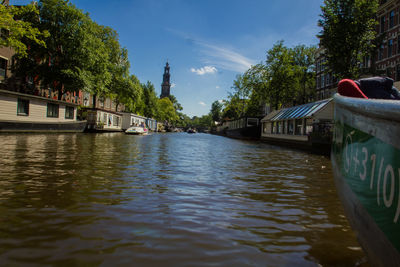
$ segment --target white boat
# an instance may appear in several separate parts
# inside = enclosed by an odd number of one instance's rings
[[[139,135],[147,135],[148,133],[148,129],[145,127],[137,126],[133,126],[129,128],[125,131],[126,134]]]

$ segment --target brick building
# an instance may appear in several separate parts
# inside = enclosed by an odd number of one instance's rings
[[[337,89],[336,90],[337,84],[337,79],[333,76],[332,72],[328,72],[325,65],[326,59],[324,56],[324,49],[321,47],[319,47],[316,52],[315,59],[316,63],[316,93],[315,97],[316,101],[332,97],[336,93]]]
[[[385,75],[395,80],[395,85],[398,89],[400,86],[400,22],[399,24],[400,0],[381,0],[379,6],[377,14],[377,18],[379,23],[377,26],[377,32],[380,34],[384,34],[384,40],[382,44],[379,48],[376,57],[376,68],[380,71]]]
[[[383,43],[380,46],[376,55],[374,55],[376,70],[382,75],[390,77],[395,81],[394,87],[400,88],[400,0],[380,0],[376,18],[377,18],[378,22],[376,29],[377,33],[384,35]],[[317,51],[316,56],[316,100],[319,100],[332,97],[337,90],[337,80],[331,73],[327,72],[324,63],[326,61],[323,54],[324,49],[320,47]],[[367,69],[371,67],[372,61],[370,57],[366,57],[361,63],[361,68]]]

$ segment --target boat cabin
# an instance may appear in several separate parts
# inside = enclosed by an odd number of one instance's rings
[[[146,117],[141,116],[133,113],[127,112],[122,112],[122,128],[124,131],[130,127],[133,126],[138,126],[145,125],[146,121]]]
[[[4,90],[0,90],[0,131],[39,132],[37,131],[44,132],[52,131],[61,132],[82,132],[86,125],[86,121],[77,121],[77,110],[78,104],[40,96],[31,95],[13,91]]]
[[[90,131],[113,131],[115,132],[122,131],[122,114],[117,112],[110,111],[97,108],[87,108],[87,129]]]
[[[311,145],[314,143],[323,143],[330,144],[331,140],[333,120],[333,104],[332,99],[326,99],[324,100],[315,102],[273,111],[262,119],[262,128],[261,139],[265,141],[292,143],[307,143]]]

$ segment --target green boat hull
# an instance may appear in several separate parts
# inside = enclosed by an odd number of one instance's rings
[[[334,99],[335,105],[335,128],[331,156],[336,186],[347,217],[370,261],[373,266],[400,266],[400,101],[376,100],[370,100],[351,98],[336,95]]]

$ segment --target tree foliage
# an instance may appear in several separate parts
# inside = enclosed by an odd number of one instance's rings
[[[36,90],[39,85],[42,89],[57,90],[59,99],[67,92],[77,92],[82,90],[91,93],[94,98],[111,98],[116,104],[116,111],[120,104],[124,104],[125,110],[170,123],[177,123],[184,114],[177,113],[183,109],[174,95],[164,99],[158,99],[154,86],[150,81],[142,85],[137,77],[129,73],[130,65],[128,58],[128,51],[120,45],[117,32],[109,27],[97,24],[85,13],[67,0],[40,0],[37,5],[29,5],[25,8],[17,9],[0,5],[1,18],[0,27],[16,30],[4,42],[0,38],[0,45],[12,45],[19,49],[21,54],[26,56],[17,61],[13,71],[19,79],[23,81],[28,77],[33,78],[36,86],[26,90]],[[19,16],[22,20],[13,20],[15,16]],[[22,54],[29,46],[28,54]],[[13,40],[20,40],[20,44]],[[43,40],[38,39],[43,36]]]
[[[0,47],[12,47],[15,51],[18,57],[27,57],[27,46],[24,40],[29,40],[40,46],[46,47],[46,45],[43,39],[44,38],[48,37],[49,33],[45,30],[41,31],[37,28],[33,26],[31,22],[20,19],[25,16],[35,17],[36,20],[38,20],[39,11],[35,4],[30,4],[22,7],[6,6],[3,2],[0,5],[0,27],[3,31],[0,40]]]
[[[148,80],[146,84],[142,84],[141,86],[143,90],[142,103],[143,101],[143,115],[147,117],[154,118],[155,118],[158,112],[158,98],[153,84],[149,81]]]
[[[175,124],[177,122],[179,118],[173,105],[173,104],[168,97],[165,97],[161,99],[158,99],[158,112],[156,116],[156,119],[162,122],[167,122],[171,124]]]
[[[221,120],[222,116],[222,110],[223,106],[221,102],[219,101],[214,101],[211,106],[210,114],[213,121],[219,122]]]
[[[373,50],[376,45],[374,41],[377,37],[375,27],[377,23],[375,17],[378,6],[378,0],[324,0],[324,5],[320,7],[322,11],[321,18],[318,24],[322,29],[319,35],[321,45],[325,50],[325,56],[327,60],[327,65],[333,73],[340,78],[358,78],[360,74],[360,63],[364,57],[369,55],[370,51]]]
[[[283,41],[279,41],[268,51],[265,63],[261,63],[253,66],[243,74],[237,76],[232,85],[233,92],[229,93],[228,98],[224,103],[224,108],[222,114],[223,119],[236,119],[242,116],[258,116],[263,115],[263,110],[266,104],[277,110],[283,106],[288,106],[305,103],[312,100],[314,95],[315,81],[315,74],[314,70],[315,66],[315,47],[311,46],[299,45],[292,48],[286,47]]]

